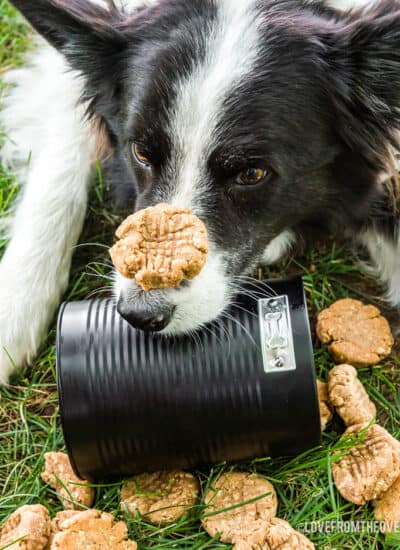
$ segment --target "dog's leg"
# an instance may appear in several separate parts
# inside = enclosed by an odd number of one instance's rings
[[[400,241],[396,241],[386,236],[382,233],[373,229],[369,229],[360,236],[360,243],[367,249],[372,261],[372,266],[375,273],[386,287],[387,291],[387,297],[391,304],[396,307],[400,307]]]
[[[14,366],[19,367],[34,357],[67,284],[73,250],[80,234],[85,215],[93,154],[92,140],[88,123],[83,118],[83,108],[78,107],[81,92],[80,83],[67,68],[61,56],[47,46],[33,61],[30,67],[15,72],[16,87],[11,90],[4,110],[0,115],[0,121],[9,138],[4,150],[3,161],[7,164],[21,162],[31,148],[31,157],[26,177],[26,182],[12,225],[9,244],[0,263],[0,382],[6,383]]]

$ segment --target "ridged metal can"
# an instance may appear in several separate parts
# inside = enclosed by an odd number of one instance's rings
[[[167,337],[136,330],[120,317],[112,299],[67,303],[60,310],[57,335],[57,374],[61,416],[66,446],[75,471],[80,477],[94,481],[121,478],[140,472],[199,466],[222,461],[236,461],[257,457],[297,454],[320,442],[320,420],[310,330],[302,280],[296,278],[286,281],[261,282],[246,289],[228,313],[193,335]]]

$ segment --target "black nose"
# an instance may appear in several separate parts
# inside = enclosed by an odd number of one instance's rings
[[[167,327],[171,320],[176,306],[166,304],[152,308],[144,308],[135,306],[135,304],[125,300],[121,297],[118,302],[117,307],[119,313],[132,327],[148,332],[158,332]]]

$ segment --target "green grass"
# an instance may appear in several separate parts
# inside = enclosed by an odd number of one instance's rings
[[[40,473],[43,467],[43,456],[46,451],[63,449],[63,440],[59,423],[54,360],[55,329],[53,324],[41,352],[32,365],[24,370],[11,388],[0,389],[0,523],[19,505],[41,502],[54,514],[62,508],[52,491],[41,482]],[[330,471],[330,465],[343,427],[337,417],[324,435],[321,446],[293,459],[279,459],[261,458],[235,467],[258,472],[266,476],[275,485],[279,498],[279,516],[288,520],[295,527],[299,528],[307,522],[340,521],[366,521],[374,519],[371,506],[358,507],[344,501],[334,488]],[[282,273],[303,273],[312,323],[318,311],[340,297],[352,296],[371,301],[379,292],[376,283],[361,273],[352,254],[342,246],[325,243],[300,258],[292,258],[264,274],[269,277],[278,276]],[[75,254],[70,285],[65,295],[66,300],[84,299],[93,294],[100,295],[109,290],[109,263],[105,244],[112,242],[112,232],[118,220],[116,214],[106,209],[103,201],[108,183],[100,179],[93,192],[85,230]],[[201,502],[191,515],[166,528],[154,527],[143,518],[127,516],[119,511],[119,485],[98,486],[95,506],[126,519],[132,538],[138,541],[140,549],[183,549],[230,548],[207,535],[202,529],[199,520],[204,512]],[[399,360],[396,353],[381,365],[360,371],[360,376],[378,407],[380,421],[392,434],[400,439]],[[27,30],[4,0],[0,0],[0,74],[3,69],[20,64],[28,45]],[[318,549],[375,549],[400,547],[400,540],[374,533],[342,533],[338,531],[331,533],[311,533],[310,537]],[[13,174],[7,174],[0,166],[0,216],[6,216],[19,190],[18,182]],[[326,351],[315,342],[315,354],[318,376],[325,380],[332,363]],[[232,467],[224,463],[211,468],[197,471],[204,491],[217,474]],[[0,234],[0,257],[7,240]]]
[[[29,39],[26,26],[8,3],[6,0],[0,0],[0,73],[10,67],[20,63],[23,57],[23,54],[29,43]]]

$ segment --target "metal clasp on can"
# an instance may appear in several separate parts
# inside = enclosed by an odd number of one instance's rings
[[[284,295],[259,300],[258,303],[262,352],[265,372],[289,371],[296,369],[296,364],[289,304],[288,297]]]

